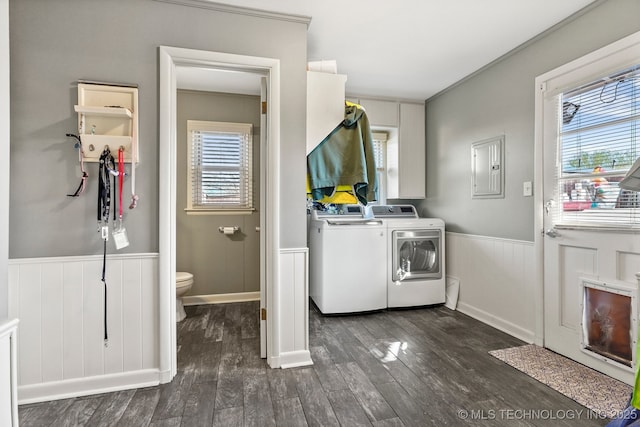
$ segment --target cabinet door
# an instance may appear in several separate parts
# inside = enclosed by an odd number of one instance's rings
[[[420,199],[425,198],[426,191],[425,172],[426,165],[425,146],[425,107],[421,104],[400,104],[400,120],[398,144],[398,187],[399,198],[416,199]]]
[[[346,76],[342,75],[308,71],[307,74],[307,135],[306,154],[308,154],[337,126],[344,120],[345,106],[344,102],[345,98],[345,90]]]
[[[398,127],[398,102],[364,99],[360,99],[360,104],[364,107],[371,126],[379,126]]]

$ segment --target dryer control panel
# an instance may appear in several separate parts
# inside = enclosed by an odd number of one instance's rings
[[[418,218],[417,211],[413,205],[381,205],[377,206],[371,206],[373,216],[376,218]]]

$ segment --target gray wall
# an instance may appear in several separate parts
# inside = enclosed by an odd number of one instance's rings
[[[196,295],[259,291],[260,287],[260,235],[254,229],[260,225],[260,169],[260,97],[256,96],[188,91],[180,90],[177,99],[177,191],[176,234],[176,266],[178,271],[187,271],[194,275],[194,284],[189,294]],[[184,209],[187,205],[188,146],[187,136],[187,120],[202,120],[243,123],[251,123],[253,127],[253,195],[256,211],[249,215],[187,215]],[[240,226],[240,232],[230,236],[219,233],[218,226]]]
[[[140,201],[136,210],[126,212],[125,223],[131,245],[120,252],[158,252],[158,46],[163,45],[274,58],[281,60],[281,163],[287,167],[281,170],[281,222],[281,247],[305,247],[305,201],[306,24],[232,14],[147,0],[10,0],[11,88],[11,172],[9,257],[13,258],[99,254],[103,246],[96,230],[97,165],[87,166],[90,176],[86,193],[76,200],[64,196],[78,185],[80,174],[72,141],[64,133],[77,131],[77,117],[72,107],[77,103],[77,79],[134,83],[139,85],[140,164],[137,169],[136,182]],[[127,187],[124,198],[131,197]]]
[[[534,181],[534,81],[535,77],[628,35],[640,30],[640,0],[609,0],[453,88],[426,101],[427,157],[427,198],[418,204],[421,215],[439,217],[446,221],[448,231],[534,241],[534,198],[522,196],[523,181]],[[473,142],[505,134],[506,193],[504,199],[471,200],[470,146]]]

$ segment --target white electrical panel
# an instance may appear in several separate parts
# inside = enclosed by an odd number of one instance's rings
[[[472,198],[500,198],[504,197],[504,155],[503,151],[504,141],[504,136],[500,136],[477,142],[472,144],[471,154],[472,158]]]

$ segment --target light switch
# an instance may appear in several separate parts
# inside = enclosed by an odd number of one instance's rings
[[[531,181],[527,181],[523,183],[523,196],[532,196],[533,194],[532,183]]]

